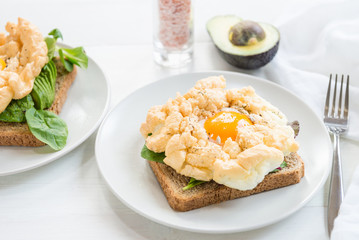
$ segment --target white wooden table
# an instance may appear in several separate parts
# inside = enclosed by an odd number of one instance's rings
[[[87,239],[207,239],[327,239],[325,215],[327,204],[328,181],[306,206],[281,222],[259,229],[243,233],[216,235],[193,233],[174,229],[157,224],[137,214],[122,204],[108,189],[97,168],[94,150],[96,134],[93,135],[73,151],[52,163],[34,170],[10,176],[0,177],[0,239]],[[193,71],[223,70],[245,72],[229,65],[220,58],[209,38],[205,28],[206,21],[214,15],[233,13],[245,18],[275,23],[280,21],[282,14],[289,11],[300,11],[309,5],[311,1],[295,1],[275,0],[271,1],[205,0],[195,0],[194,7],[195,35],[194,56],[193,63],[182,69],[164,69],[154,63],[152,57],[152,1],[146,0],[54,0],[50,1],[40,0],[27,1],[23,0],[1,1],[0,25],[2,30],[7,21],[16,21],[17,15],[25,18],[37,25],[45,34],[56,27],[62,31],[66,44],[84,46],[88,54],[97,62],[107,75],[111,85],[111,108],[130,93],[142,86],[167,76],[179,73]],[[344,186],[348,187],[354,167],[358,165],[357,160],[359,153],[358,143],[344,140],[342,146]],[[261,70],[246,72],[255,75],[262,76],[265,68],[270,68],[270,64]]]

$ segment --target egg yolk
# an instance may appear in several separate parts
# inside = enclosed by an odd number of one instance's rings
[[[0,58],[0,70],[4,70],[6,68],[6,64],[4,60]]]
[[[228,111],[217,112],[213,117],[207,119],[204,124],[204,127],[212,140],[219,142],[217,143],[223,144],[229,137],[234,141],[237,135],[237,127],[249,125],[253,125],[252,121],[245,115],[240,113]]]

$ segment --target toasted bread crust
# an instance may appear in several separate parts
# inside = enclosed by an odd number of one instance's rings
[[[254,189],[243,191],[230,188],[212,181],[197,186],[189,190],[183,191],[182,188],[187,185],[189,178],[177,173],[170,167],[164,164],[151,161],[149,163],[157,179],[160,184],[170,206],[177,211],[187,211],[218,203],[225,201],[243,197],[270,190],[283,187],[294,184],[299,183],[304,174],[304,164],[300,156],[296,153],[293,153],[284,159],[287,163],[287,167],[275,173],[268,174],[261,183],[257,185]]]
[[[46,144],[37,139],[30,131],[28,127],[27,123],[9,123],[0,121],[0,146],[26,146],[37,147],[46,145]],[[75,65],[72,72],[68,73],[61,64],[59,60],[55,59],[54,61],[58,72],[56,83],[55,92],[55,98],[53,103],[49,110],[56,114],[60,113],[65,102],[67,97],[67,92],[75,79],[77,74],[77,69]]]

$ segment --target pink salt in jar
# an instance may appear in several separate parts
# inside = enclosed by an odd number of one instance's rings
[[[193,27],[192,4],[191,0],[155,0],[154,9],[154,37],[153,41],[154,45],[154,58],[155,62],[163,66],[170,67],[179,67],[183,66],[192,60],[193,48]]]

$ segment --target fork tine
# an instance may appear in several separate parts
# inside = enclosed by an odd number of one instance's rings
[[[348,119],[349,103],[349,75],[347,76],[346,91],[345,101],[344,108],[344,118],[347,119]]]
[[[337,83],[337,78],[338,76],[336,73],[335,82],[333,96],[332,110],[331,115],[332,117],[336,116],[333,114],[335,114],[336,100]]]
[[[342,114],[341,115],[342,111],[342,95],[343,85],[344,75],[342,75],[341,82],[339,97],[338,109],[337,113],[337,117],[340,118]]]
[[[324,116],[326,117],[328,116],[329,108],[330,92],[331,88],[332,74],[330,74],[330,76],[327,92],[325,106]]]

